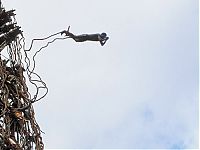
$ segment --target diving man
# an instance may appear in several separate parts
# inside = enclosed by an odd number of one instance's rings
[[[104,45],[109,38],[109,36],[108,38],[106,33],[97,34],[99,33],[95,34],[89,34],[75,35],[69,32],[69,27],[67,32],[66,30],[65,30],[61,32],[61,35],[64,34],[67,36],[68,36],[73,39],[77,42],[92,41],[99,41],[102,47]]]

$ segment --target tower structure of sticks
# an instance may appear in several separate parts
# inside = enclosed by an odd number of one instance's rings
[[[36,95],[32,99],[27,86],[25,75],[28,70],[25,66],[25,62],[23,60],[22,51],[23,47],[21,44],[21,42],[24,38],[19,26],[18,27],[15,18],[14,10],[6,11],[4,7],[0,3],[0,149],[5,150],[28,150],[35,149],[40,150],[44,149],[44,147],[41,136],[41,131],[35,119],[33,106],[32,104],[36,98]],[[4,58],[2,53],[7,54],[7,58]],[[30,77],[30,70],[29,72],[27,77]]]

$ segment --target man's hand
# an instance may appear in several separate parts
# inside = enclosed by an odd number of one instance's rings
[[[110,38],[108,37],[106,37],[105,42]]]
[[[105,39],[100,41],[101,46],[103,46],[109,38],[110,37],[106,37]]]

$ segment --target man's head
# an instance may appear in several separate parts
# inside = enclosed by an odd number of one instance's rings
[[[102,39],[106,38],[107,34],[105,33],[101,33],[101,35],[100,35]]]

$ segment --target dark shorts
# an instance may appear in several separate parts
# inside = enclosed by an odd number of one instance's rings
[[[79,35],[74,37],[75,41],[79,42],[90,41],[99,41],[99,34],[93,34],[87,35],[89,34],[82,34],[84,35]]]

